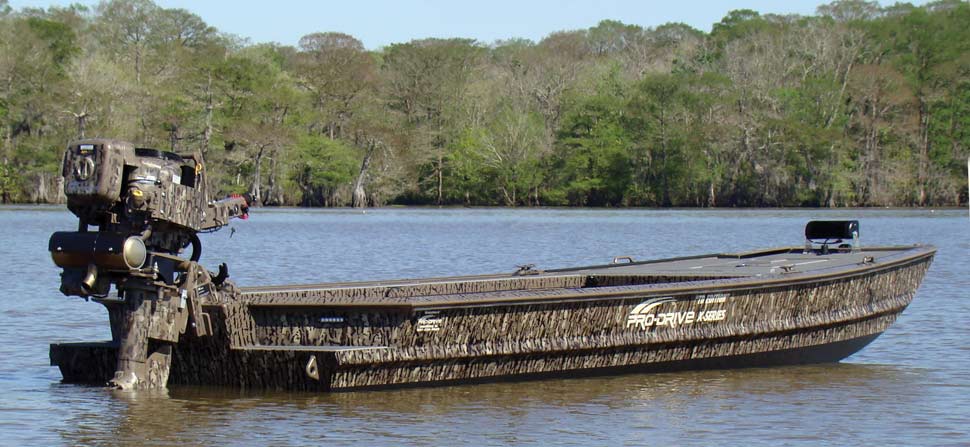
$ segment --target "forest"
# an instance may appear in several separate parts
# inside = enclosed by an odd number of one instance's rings
[[[0,200],[4,203],[54,203],[63,199],[60,171],[63,149],[73,139],[103,137],[133,141],[140,146],[202,155],[218,194],[249,193],[262,205],[333,206],[438,205],[469,206],[738,207],[955,206],[967,203],[967,162],[970,144],[970,3],[944,0],[919,6],[843,0],[821,5],[813,16],[761,14],[752,10],[732,10],[707,33],[677,22],[649,28],[606,19],[590,29],[556,31],[537,42],[522,39],[482,42],[463,38],[414,40],[370,50],[352,35],[324,30],[306,35],[294,46],[254,42],[217,30],[188,10],[163,8],[148,0],[107,0],[96,5],[15,9],[0,0]]]

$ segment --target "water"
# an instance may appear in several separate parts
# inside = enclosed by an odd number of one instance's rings
[[[891,329],[864,350],[840,364],[724,371],[685,372],[320,395],[179,387],[164,392],[130,393],[59,383],[59,372],[48,364],[48,343],[109,339],[106,313],[100,305],[60,295],[58,273],[46,250],[50,232],[75,228],[74,218],[60,207],[0,207],[0,421],[0,445],[289,445],[328,444],[401,445],[636,445],[670,443],[678,445],[859,445],[970,445],[970,303],[967,299],[970,220],[965,211],[893,210],[713,210],[541,210],[383,209],[364,212],[345,210],[257,210],[251,219],[203,238],[203,262],[212,269],[224,259],[238,285],[251,285],[484,273],[515,270],[515,264],[536,263],[541,269],[603,263],[620,254],[640,259],[800,244],[804,223],[811,218],[860,218],[864,244],[931,243],[940,250],[914,302]]]

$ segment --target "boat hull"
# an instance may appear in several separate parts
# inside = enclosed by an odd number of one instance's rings
[[[448,379],[438,377],[434,380],[378,384],[374,377],[367,381],[372,385],[337,387],[296,375],[286,382],[287,386],[281,387],[278,381],[272,386],[264,384],[258,388],[293,389],[308,391],[342,391],[369,390],[417,386],[439,386],[457,384],[485,383],[503,380],[513,381],[536,380],[548,378],[588,377],[627,374],[669,372],[689,370],[730,369],[828,363],[835,363],[857,352],[875,340],[882,333],[877,333],[852,339],[799,348],[706,358],[695,358],[618,366],[580,369],[567,369],[496,376],[467,374]],[[109,342],[100,343],[58,344],[52,346],[52,356],[56,356],[66,383],[102,385],[112,376],[118,349]],[[309,359],[309,355],[278,353],[250,356],[246,361],[239,359],[240,363],[262,364],[247,383],[252,387],[265,382],[267,375],[275,380],[288,375],[293,365],[305,364]],[[203,383],[185,379],[189,376],[178,374],[171,379],[173,384],[193,385],[242,386],[242,381],[226,380],[215,380]],[[576,356],[546,356],[545,362],[567,362]],[[500,359],[492,359],[488,364],[508,368],[513,366],[515,361],[504,362]],[[371,376],[364,370],[343,370],[341,375]],[[469,369],[487,369],[483,362],[468,362]],[[606,355],[623,355],[616,351],[602,353]]]
[[[498,287],[494,279],[404,286],[330,287],[297,290],[255,289],[227,296],[204,307],[212,322],[212,334],[202,337],[186,332],[174,346],[169,384],[328,391],[604,374],[836,362],[858,351],[887,329],[911,301],[932,260],[932,249],[884,262],[820,274],[746,278],[645,278],[635,281],[571,272],[536,277],[504,278]],[[51,363],[60,366],[65,381],[104,383],[114,369],[117,348],[110,343],[51,345]]]
[[[827,344],[778,351],[771,351],[711,358],[695,358],[683,360],[649,363],[644,363],[622,366],[585,369],[571,369],[503,376],[468,377],[447,381],[417,382],[405,384],[379,385],[338,389],[334,391],[370,390],[415,386],[487,383],[499,380],[514,381],[540,380],[550,378],[574,378],[632,374],[641,374],[701,370],[713,370],[787,366],[813,364],[835,363],[859,351],[876,339],[881,333]]]

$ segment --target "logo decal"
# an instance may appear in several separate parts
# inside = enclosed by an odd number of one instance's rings
[[[722,307],[711,309],[706,307],[713,305],[725,304],[728,294],[709,294],[707,295],[699,295],[684,301],[693,307],[698,305],[703,307],[702,309],[681,311],[658,312],[658,308],[666,304],[679,302],[672,297],[663,297],[650,299],[639,304],[633,308],[628,316],[626,328],[632,327],[644,330],[654,327],[669,327],[674,328],[678,326],[721,321],[727,317],[727,310]]]
[[[202,285],[197,286],[195,290],[196,291],[196,295],[200,298],[210,295],[212,291],[211,284],[207,283]]]
[[[94,160],[90,156],[85,156],[76,159],[74,163],[73,169],[75,177],[79,180],[84,181],[88,180],[94,172],[95,168]]]
[[[442,319],[438,314],[438,312],[430,312],[418,318],[416,325],[416,332],[436,332],[441,329]]]

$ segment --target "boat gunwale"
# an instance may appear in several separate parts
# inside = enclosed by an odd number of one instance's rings
[[[541,294],[545,289],[478,292],[474,295],[504,292],[531,292],[536,295],[489,298],[477,300],[402,301],[392,302],[385,301],[323,302],[316,303],[302,302],[246,302],[247,307],[258,309],[282,308],[327,309],[375,309],[409,311],[420,311],[493,306],[500,305],[521,305],[595,301],[613,299],[644,298],[654,296],[733,292],[768,287],[781,287],[848,278],[886,270],[914,261],[934,256],[937,250],[933,245],[867,247],[864,251],[899,251],[878,263],[866,264],[858,263],[812,270],[815,273],[803,272],[783,273],[770,276],[739,276],[691,281],[584,288],[558,288],[554,290],[583,290],[585,293]],[[739,255],[712,254],[646,261],[622,266],[714,257],[730,257]],[[617,263],[599,266],[578,267],[545,271],[555,273],[617,267]],[[479,280],[493,279],[514,279],[522,277],[505,275],[465,276]],[[404,285],[432,284],[436,282],[451,282],[444,278],[428,278],[424,283],[414,280]],[[363,282],[360,288],[373,288],[399,285]],[[288,289],[284,291],[311,291],[337,289],[342,287],[324,287],[311,289]],[[247,292],[243,288],[243,295],[251,296],[261,292]],[[459,294],[423,295],[447,297]],[[801,250],[801,247],[789,247],[788,250]],[[271,290],[260,293],[281,292]]]
[[[493,273],[491,274],[447,276],[441,277],[355,281],[320,283],[239,287],[240,293],[249,295],[296,291],[311,291],[362,288],[395,287],[434,284],[463,281],[467,282],[527,278],[533,275],[516,275],[512,273]],[[694,255],[648,260],[619,264],[615,263],[550,269],[542,270],[533,276],[550,278],[561,277],[571,277],[576,275],[547,275],[551,273],[571,272],[594,269],[608,269],[622,266],[645,265],[694,259],[715,258],[747,258],[759,254],[765,255],[801,249],[800,247],[780,247],[768,249],[738,253],[723,253]],[[896,251],[906,249],[911,247],[877,247],[866,251]],[[726,275],[726,279],[736,277]]]

